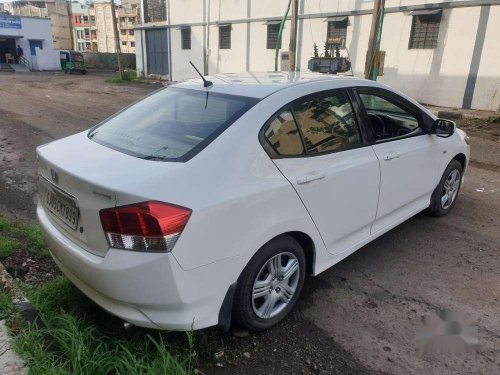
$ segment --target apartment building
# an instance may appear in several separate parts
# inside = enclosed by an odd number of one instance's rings
[[[120,6],[116,5],[115,10],[119,36],[121,52],[126,53],[135,53],[135,34],[134,27],[140,23],[140,4],[139,0],[124,0]],[[115,34],[111,10],[111,4],[108,2],[94,2],[91,14],[95,19],[97,50],[100,52],[116,52],[115,41]]]
[[[4,3],[3,7],[5,12],[7,12],[11,15],[17,16],[32,17],[49,18],[52,30],[52,40],[55,49],[72,49],[71,22],[69,15],[70,10],[68,4],[65,0],[55,0],[33,1],[22,0],[20,1],[16,1]]]
[[[386,10],[380,48],[386,52],[384,74],[377,80],[397,88],[421,102],[449,107],[500,110],[500,71],[498,67],[500,56],[500,0],[386,0]],[[213,74],[230,72],[274,70],[275,50],[280,21],[288,5],[288,0],[143,0],[144,23],[135,29],[137,69],[145,75],[158,75],[177,82],[197,75],[188,63],[192,60],[204,73]],[[321,54],[325,43],[333,37],[342,38],[345,46],[341,53],[350,57],[354,75],[363,76],[374,2],[367,0],[299,0],[297,47],[297,69],[306,71],[316,43]],[[284,24],[282,49],[287,50],[290,36],[290,18]]]
[[[71,4],[71,19],[73,35],[74,46],[74,50],[81,51],[92,51],[93,47],[91,39],[91,31],[94,30],[95,32],[95,26],[91,24],[89,12],[89,5],[81,3],[77,1],[73,1]]]

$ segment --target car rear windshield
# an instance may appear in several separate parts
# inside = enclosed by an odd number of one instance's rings
[[[89,131],[89,138],[110,148],[138,157],[151,160],[174,161],[184,161],[188,160],[198,153],[254,105],[258,99],[241,96],[229,95],[189,89],[175,88],[167,88],[149,96],[125,109]]]

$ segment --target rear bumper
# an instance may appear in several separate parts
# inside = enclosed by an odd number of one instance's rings
[[[220,309],[227,291],[231,284],[237,280],[240,271],[246,263],[246,259],[239,257],[232,257],[188,271],[182,270],[172,253],[147,253],[110,249],[104,257],[97,256],[86,251],[70,240],[58,229],[42,206],[38,205],[37,216],[48,242],[51,255],[64,273],[82,292],[107,311],[135,325],[152,328],[175,330],[183,330],[200,329],[217,324]]]

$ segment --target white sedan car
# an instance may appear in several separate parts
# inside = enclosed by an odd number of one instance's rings
[[[137,326],[178,330],[198,329],[218,324],[227,329],[232,321],[253,330],[263,330],[276,324],[290,312],[299,297],[306,273],[317,275],[376,238],[426,208],[434,216],[446,215],[455,203],[469,159],[468,137],[450,121],[441,120],[409,97],[376,82],[353,78],[314,74],[250,73],[217,75],[206,85],[199,79],[170,86],[140,100],[91,129],[37,148],[40,189],[37,215],[56,263],[74,284],[104,309]]]

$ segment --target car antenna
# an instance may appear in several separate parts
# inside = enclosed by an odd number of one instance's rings
[[[204,87],[209,87],[213,85],[213,82],[206,80],[205,78],[196,67],[190,60],[189,62],[191,65],[200,76],[204,83]]]

